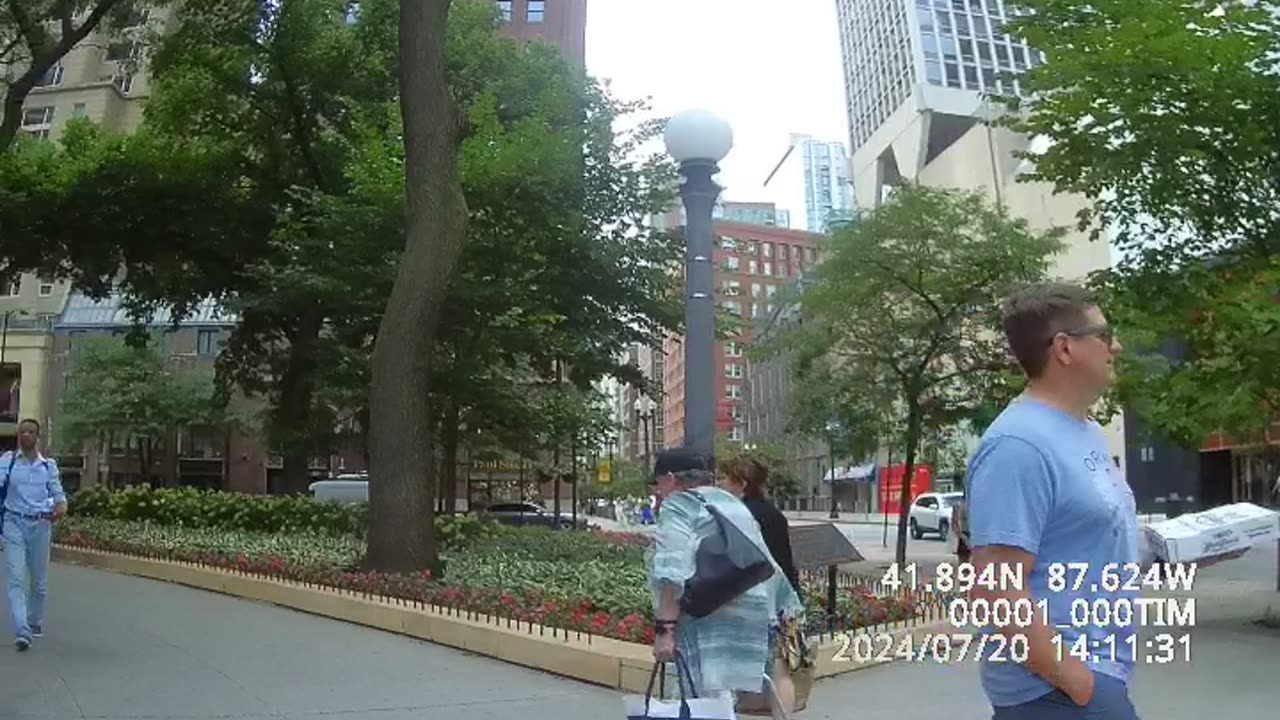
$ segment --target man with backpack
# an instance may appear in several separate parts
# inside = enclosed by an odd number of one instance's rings
[[[2,517],[8,599],[17,650],[25,651],[30,648],[32,639],[43,636],[45,604],[53,522],[66,515],[67,501],[56,462],[42,455],[38,448],[41,427],[37,421],[25,418],[18,426],[18,450],[0,454],[0,471],[4,472],[2,479],[3,512]]]

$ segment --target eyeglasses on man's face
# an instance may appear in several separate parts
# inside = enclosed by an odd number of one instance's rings
[[[1073,329],[1063,330],[1056,333],[1049,339],[1047,344],[1051,345],[1058,334],[1061,334],[1077,338],[1096,337],[1104,342],[1108,346],[1112,346],[1114,339],[1114,331],[1108,324],[1095,324]]]

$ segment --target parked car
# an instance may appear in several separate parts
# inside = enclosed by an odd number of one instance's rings
[[[573,524],[572,518],[561,513],[558,519],[552,511],[535,503],[525,502],[499,503],[489,506],[480,513],[481,517],[495,520],[504,524],[516,526],[537,526],[567,528],[571,528]]]
[[[926,493],[918,496],[909,511],[909,525],[912,539],[921,539],[926,533],[938,535],[941,540],[946,541],[950,530],[953,506],[964,499],[964,493]]]
[[[344,503],[363,503],[368,502],[368,480],[366,474],[340,474],[336,479],[313,482],[309,487],[312,497],[317,500]]]

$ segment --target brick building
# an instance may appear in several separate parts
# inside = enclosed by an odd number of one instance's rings
[[[577,67],[585,68],[586,26],[587,0],[496,0],[504,21],[503,33],[521,40],[542,40],[559,47],[565,58]]]
[[[747,373],[746,351],[752,345],[755,325],[775,312],[780,301],[778,294],[817,262],[817,241],[822,236],[802,231],[743,223],[719,221],[714,224],[716,243],[713,260],[715,268],[714,285],[718,288],[722,315],[733,319],[734,331],[732,338],[715,343],[716,365],[717,431],[731,441],[740,442],[744,440]],[[685,363],[682,337],[669,337],[665,343],[664,402],[665,442],[667,447],[680,446],[684,443],[686,414],[684,404]]]
[[[49,410],[44,438],[49,452],[60,458],[66,483],[70,488],[131,482],[142,475],[139,459],[129,439],[122,435],[83,448],[67,446],[59,431],[62,400],[71,389],[77,348],[92,336],[123,336],[133,325],[117,296],[95,301],[76,291],[67,297],[63,310],[51,326],[51,357],[45,382],[44,404]],[[215,488],[254,493],[267,491],[268,457],[259,440],[229,427],[194,426],[174,429],[163,456],[154,458],[155,466],[148,471],[170,484]],[[176,372],[212,372],[218,353],[234,328],[236,319],[212,302],[204,302],[175,329],[167,312],[157,312],[149,326],[163,336],[164,350]]]

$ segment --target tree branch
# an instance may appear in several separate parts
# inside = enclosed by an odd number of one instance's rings
[[[941,308],[933,298],[913,284],[904,277],[895,272],[892,268],[886,266],[873,258],[867,258],[868,262],[878,268],[891,278],[897,281],[905,288],[922,299],[925,303],[929,305],[941,322],[945,322],[946,318]]]
[[[62,29],[62,39],[74,35],[75,30],[74,25],[74,15],[71,0],[59,0],[56,6]]]

